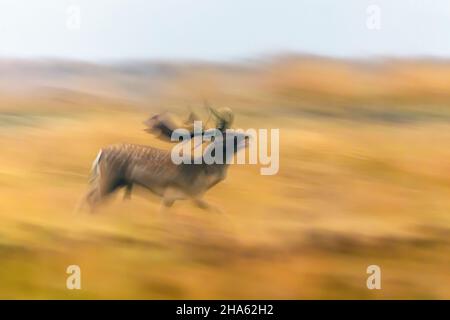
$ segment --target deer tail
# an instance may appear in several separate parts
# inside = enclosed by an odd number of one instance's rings
[[[95,159],[92,164],[90,176],[89,181],[90,184],[94,183],[100,176],[100,169],[99,165],[103,152],[103,150],[100,150],[97,155]]]
[[[100,167],[100,162],[103,154],[103,150],[100,150],[92,164],[90,173],[89,182],[90,187],[87,193],[83,195],[81,199],[78,202],[74,211],[77,212],[81,211],[84,208],[86,204],[90,206],[92,213],[93,207],[98,201],[100,197],[99,182],[101,172]]]

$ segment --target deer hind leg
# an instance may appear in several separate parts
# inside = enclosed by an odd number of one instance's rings
[[[88,208],[90,213],[93,213],[98,204],[101,202],[101,197],[99,193],[97,188],[93,187],[91,187],[81,198],[78,202],[74,212],[79,212],[83,211],[87,206]]]
[[[94,213],[97,207],[102,203],[115,191],[122,185],[116,183],[116,179],[112,178],[103,177],[99,177],[97,180],[93,181],[90,188],[85,195],[81,207],[88,206],[90,213]]]
[[[77,213],[81,212],[88,206],[90,211],[92,212],[93,208],[93,197],[92,190],[91,188],[88,192],[84,193],[78,201],[73,211],[75,213]]]
[[[116,188],[109,182],[102,179],[93,185],[91,187],[88,191],[85,197],[85,201],[89,208],[90,213],[94,213],[97,207],[106,200],[106,199]]]

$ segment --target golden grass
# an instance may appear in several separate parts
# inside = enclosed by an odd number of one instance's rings
[[[143,190],[137,190],[131,201],[122,201],[120,194],[96,214],[75,213],[73,209],[86,188],[89,167],[99,148],[110,143],[127,142],[171,147],[143,133],[141,123],[151,112],[112,100],[77,100],[69,105],[45,101],[36,107],[36,100],[25,97],[10,98],[0,102],[0,234],[0,298],[58,298],[63,299],[94,298],[157,299],[188,298],[288,298],[360,298],[369,299],[390,298],[450,298],[450,214],[450,148],[450,123],[444,118],[406,122],[374,121],[369,117],[352,119],[351,115],[314,115],[292,107],[292,96],[284,96],[273,83],[269,85],[273,92],[262,92],[253,100],[246,99],[248,92],[232,86],[233,95],[220,92],[222,77],[218,73],[215,87],[210,80],[209,95],[218,94],[235,109],[239,127],[279,127],[281,132],[280,171],[276,176],[260,176],[258,166],[231,166],[227,180],[210,191],[206,197],[224,209],[225,216],[199,210],[188,202],[178,202],[167,215],[158,215],[158,198]],[[351,79],[361,80],[357,74],[333,65],[324,65],[321,74],[328,70],[343,83],[315,78],[315,64],[303,78],[309,77],[308,88],[326,86],[328,93],[344,95],[349,102],[354,89]],[[72,264],[80,265],[82,272],[82,291],[66,290],[66,267]],[[366,288],[366,267],[372,263],[382,267],[382,290],[372,291]],[[159,101],[172,106],[193,98],[177,85],[186,81],[188,75],[178,81],[173,96],[162,96]],[[288,78],[289,89],[303,87],[294,66]],[[196,74],[189,88],[202,88],[205,81]],[[259,83],[246,79],[249,90],[259,90],[257,85],[268,86],[266,80]],[[406,117],[415,115],[409,105],[396,105]],[[1,117],[11,116],[12,111],[16,111],[14,123],[9,117],[2,127]],[[258,98],[268,106],[258,113]],[[279,99],[281,106],[273,109],[270,104]],[[441,83],[442,73],[438,71],[435,83]],[[426,108],[441,111],[439,104]]]

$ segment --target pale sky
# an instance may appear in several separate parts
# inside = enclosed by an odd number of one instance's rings
[[[88,60],[127,59],[190,59],[223,61],[249,58],[288,52],[294,52],[343,57],[392,56],[427,56],[450,57],[450,0],[0,0],[0,57],[49,58],[68,58]],[[369,5],[377,5],[380,9],[380,30],[370,30],[366,25],[369,15],[366,11]],[[81,14],[77,28],[77,12]]]

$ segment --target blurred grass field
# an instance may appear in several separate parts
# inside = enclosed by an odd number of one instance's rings
[[[351,299],[450,299],[450,63],[443,61],[346,61],[309,57],[286,57],[269,61],[232,65],[145,63],[109,66],[59,61],[1,61],[0,69],[3,75],[0,84],[0,298],[56,299],[245,299]],[[95,214],[73,212],[86,188],[90,166],[99,148],[112,143],[127,142],[171,148],[144,132],[142,123],[149,115],[165,110],[187,114],[187,106],[200,107],[204,99],[217,106],[230,106],[236,113],[236,128],[280,128],[280,172],[274,176],[261,176],[257,165],[231,166],[227,179],[209,191],[206,198],[221,207],[227,214],[219,215],[198,209],[186,201],[177,202],[167,215],[158,214],[159,199],[146,191],[137,189],[130,201],[123,201],[120,193]],[[72,264],[80,265],[82,273],[82,290],[66,290],[66,267]],[[368,290],[366,268],[373,263],[382,268],[382,290]]]

